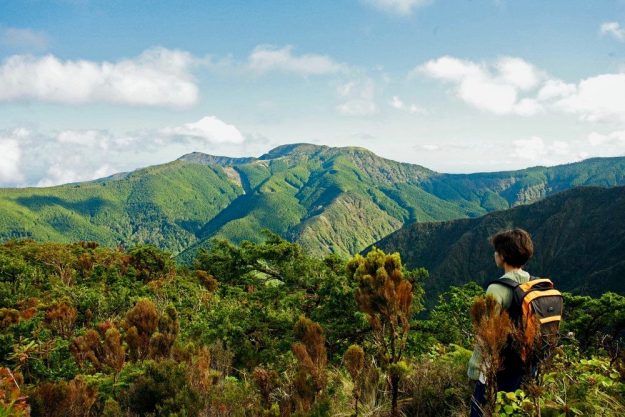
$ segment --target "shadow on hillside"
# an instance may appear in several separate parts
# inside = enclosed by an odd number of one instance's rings
[[[75,202],[71,202],[58,197],[50,196],[31,196],[27,197],[20,197],[16,199],[17,203],[32,210],[38,211],[55,206],[60,206],[64,208],[78,213],[84,216],[94,216],[96,214],[110,203],[103,199],[98,197],[94,197],[86,200]]]
[[[228,207],[220,212],[202,227],[196,235],[201,239],[205,238],[213,234],[223,226],[231,221],[244,217],[256,206],[254,202],[258,199],[258,196],[253,194],[242,194],[232,201],[228,206]]]

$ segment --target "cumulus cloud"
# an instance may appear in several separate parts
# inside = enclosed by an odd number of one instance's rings
[[[124,172],[147,166],[171,161],[186,153],[195,151],[217,154],[249,155],[252,149],[265,151],[268,145],[266,138],[255,135],[245,135],[235,126],[222,121],[214,116],[207,116],[196,121],[159,129],[148,129],[119,133],[103,130],[88,129],[80,130],[67,130],[52,132],[42,132],[17,129],[12,131],[0,132],[0,186],[19,186],[23,185],[46,186],[97,179],[119,172]]]
[[[554,106],[558,109],[566,112],[578,114],[582,119],[592,121],[612,120],[625,121],[625,82],[625,73],[617,73],[613,74],[603,74],[587,78],[580,81],[575,87],[570,90],[568,94],[563,94],[559,99],[554,102]]]
[[[543,101],[554,99],[558,99],[562,98],[567,97],[573,94],[578,90],[576,84],[566,83],[560,80],[548,79],[543,85],[538,92],[537,99]]]
[[[21,150],[19,142],[13,137],[17,135],[4,136],[0,134],[0,184],[12,184],[21,181],[23,177],[20,170]]]
[[[366,3],[380,10],[395,14],[402,15],[407,15],[411,14],[413,10],[417,8],[431,3],[431,0],[362,0]]]
[[[625,41],[625,29],[621,27],[618,22],[603,22],[600,27],[600,34],[608,36],[620,41]]]
[[[591,132],[586,138],[569,140],[565,141],[561,140],[546,140],[538,136],[513,141],[513,149],[512,156],[517,160],[521,160],[526,161],[532,164],[545,165],[553,165],[573,162],[578,161],[592,157],[602,157],[625,156],[625,131],[620,130],[608,133]]]
[[[213,116],[207,116],[195,122],[187,123],[177,127],[163,129],[162,132],[167,135],[196,138],[211,143],[243,143],[244,137],[240,131],[233,125],[224,122]]]
[[[589,144],[593,147],[610,147],[616,152],[615,155],[625,155],[625,129],[620,131],[616,131],[605,134],[602,134],[597,132],[593,132],[589,134],[588,139]]]
[[[495,80],[515,87],[522,91],[530,90],[536,87],[543,77],[540,71],[536,69],[533,65],[519,58],[511,57],[503,57],[496,62],[495,66],[499,75]]]
[[[589,155],[588,154],[578,152],[572,148],[570,144],[564,141],[554,141],[548,142],[537,136],[533,136],[532,138],[517,140],[513,142],[514,149],[513,154],[516,158],[528,161],[534,164],[547,165],[553,165],[566,162],[580,161]]]
[[[30,100],[72,104],[102,102],[132,105],[184,107],[196,103],[198,96],[198,88],[189,72],[194,58],[187,52],[162,48],[151,48],[135,58],[122,60],[115,62],[96,62],[84,60],[62,60],[52,55],[37,57],[30,55],[15,55],[8,58],[0,65],[0,101],[9,101]]]
[[[337,94],[342,103],[337,106],[338,113],[348,116],[365,116],[377,113],[378,109],[375,100],[375,85],[372,79],[367,78],[360,80],[354,80],[341,85],[337,89]]]
[[[74,158],[70,158],[70,160],[59,163],[54,163],[50,165],[46,172],[46,176],[37,182],[36,186],[40,187],[44,187],[77,182],[87,181],[112,175],[117,172],[119,172],[109,165],[105,164],[95,169],[87,169],[89,170],[80,169],[76,170],[71,163],[76,164],[78,161]],[[79,166],[76,168],[83,168]]]
[[[31,51],[39,51],[44,50],[48,47],[49,41],[49,37],[43,32],[34,30],[27,28],[18,28],[8,27],[6,28],[0,28],[0,45],[11,49],[15,49]]]
[[[248,58],[248,65],[251,70],[258,73],[264,73],[272,71],[291,73],[304,76],[332,74],[346,70],[345,65],[338,63],[326,55],[310,54],[294,55],[292,46],[287,46],[280,48],[268,45],[263,45],[255,48]]]
[[[549,76],[543,71],[522,59],[510,57],[501,58],[490,64],[481,64],[448,56],[428,61],[412,72],[443,81],[453,86],[452,93],[461,100],[481,110],[500,115],[515,114],[525,116],[530,116],[547,111],[576,114],[581,120],[625,122],[625,76],[625,72],[595,75],[574,83],[566,82]]]
[[[393,108],[400,110],[404,108],[404,104],[402,100],[398,97],[397,96],[393,96],[391,101],[390,104]]]
[[[393,108],[401,111],[405,111],[414,114],[426,114],[427,112],[425,109],[415,104],[406,105],[398,96],[393,96],[389,104]]]
[[[533,115],[542,111],[542,106],[536,99],[529,97],[521,97],[521,94],[535,89],[544,77],[543,73],[529,63],[519,58],[507,57],[500,58],[492,65],[481,64],[448,56],[444,56],[437,59],[431,60],[415,69],[415,73],[425,75],[449,83],[454,86],[454,94],[463,101],[479,109],[496,114],[516,114],[526,116]]]

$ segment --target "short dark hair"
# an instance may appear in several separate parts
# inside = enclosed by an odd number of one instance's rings
[[[490,242],[497,252],[503,259],[508,264],[514,267],[523,267],[532,256],[534,251],[532,240],[528,232],[518,228],[498,232],[490,238]]]

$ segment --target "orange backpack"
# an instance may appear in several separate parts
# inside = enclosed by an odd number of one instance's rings
[[[521,284],[509,278],[501,278],[488,283],[503,285],[512,289],[513,293],[513,298],[508,312],[515,325],[523,331],[525,340],[521,347],[521,357],[525,362],[528,358],[530,347],[534,353],[533,358],[540,360],[556,344],[563,312],[563,298],[561,293],[554,288],[553,282],[549,279],[531,277],[528,282]]]

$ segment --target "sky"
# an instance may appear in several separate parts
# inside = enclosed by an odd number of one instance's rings
[[[389,159],[422,165],[440,172],[463,173],[519,169],[531,166],[564,164],[598,156],[625,156],[625,1],[399,0],[268,1],[252,0],[203,1],[117,0],[0,0],[0,187],[46,186],[88,180],[169,161],[194,151],[230,156],[259,156],[281,144],[303,142],[335,146],[361,146]]]

